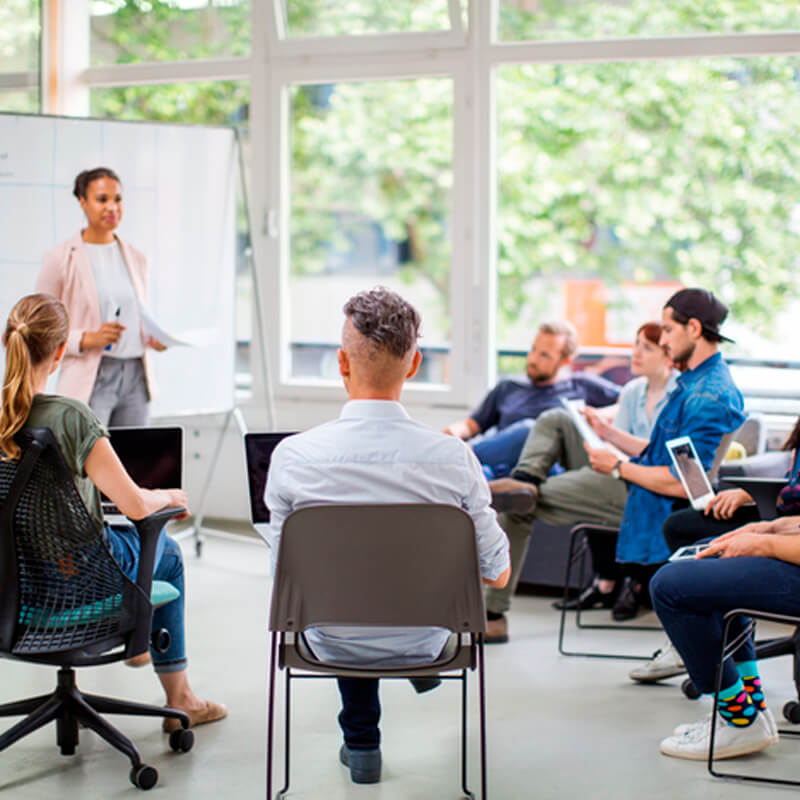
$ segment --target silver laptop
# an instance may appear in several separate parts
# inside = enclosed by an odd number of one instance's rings
[[[264,501],[264,495],[272,454],[279,443],[288,436],[294,435],[295,432],[271,432],[269,433],[247,433],[244,437],[244,445],[248,483],[251,522],[256,530],[265,540],[269,541],[268,529],[270,520],[270,513]]]
[[[148,489],[182,488],[183,464],[183,428],[179,426],[164,427],[113,427],[109,429],[110,443],[132,480],[141,487]],[[129,521],[105,495],[101,495],[101,503],[105,522],[110,525],[127,524]]]

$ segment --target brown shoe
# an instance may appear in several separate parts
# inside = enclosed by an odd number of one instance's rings
[[[508,477],[490,481],[489,486],[491,493],[491,505],[497,511],[523,514],[532,512],[535,508],[538,496],[537,485]]]
[[[498,619],[487,621],[487,630],[483,637],[486,644],[492,644],[507,643],[509,639],[507,618],[503,616]]]
[[[183,711],[185,710],[189,717],[191,728],[204,724],[210,723],[227,717],[227,708],[222,704],[210,701],[206,701],[205,707],[201,709],[192,711],[179,708],[175,710]],[[164,732],[169,733],[177,729],[182,727],[180,720],[172,718],[165,718],[162,725]]]

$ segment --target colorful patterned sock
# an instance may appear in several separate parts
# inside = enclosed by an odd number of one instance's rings
[[[740,728],[749,727],[755,720],[757,716],[757,709],[745,688],[741,677],[734,685],[720,692],[717,707],[720,714],[730,725]]]
[[[757,662],[754,660],[736,663],[736,667],[742,680],[744,687],[758,711],[762,711],[766,709],[766,705],[763,692],[761,680],[758,671]]]

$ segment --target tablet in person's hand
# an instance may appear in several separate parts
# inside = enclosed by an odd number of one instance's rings
[[[704,511],[708,503],[714,498],[715,494],[710,484],[706,473],[691,440],[687,435],[666,441],[666,447],[691,505],[695,510]]]
[[[695,558],[697,554],[707,549],[711,545],[707,541],[706,543],[696,544],[681,547],[670,556],[668,560],[672,561]]]

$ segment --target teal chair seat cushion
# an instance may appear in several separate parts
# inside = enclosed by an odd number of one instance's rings
[[[122,594],[117,594],[77,607],[70,608],[55,612],[50,609],[24,605],[20,608],[19,623],[28,626],[42,626],[46,628],[67,628],[79,625],[92,623],[117,614],[122,604]],[[180,593],[173,585],[163,581],[153,581],[151,592],[151,603],[154,608],[164,605],[179,597]]]

